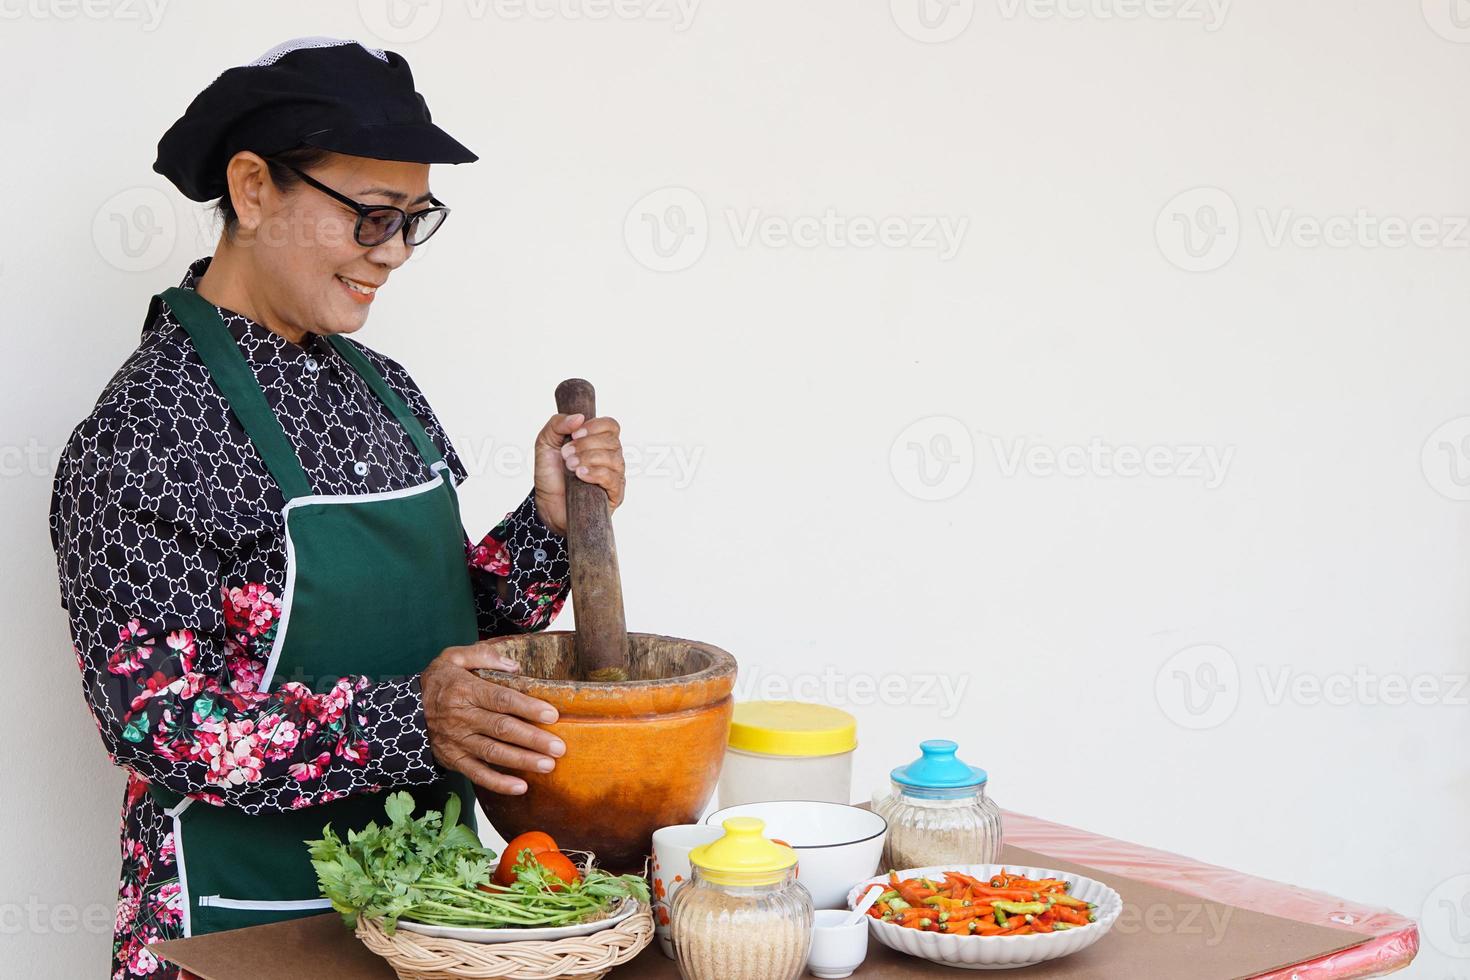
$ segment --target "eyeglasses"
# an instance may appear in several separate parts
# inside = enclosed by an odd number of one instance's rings
[[[387,205],[368,205],[357,202],[325,185],[296,168],[278,161],[271,161],[290,170],[307,184],[347,206],[358,214],[354,234],[356,242],[365,247],[372,247],[385,243],[402,230],[406,245],[415,246],[428,240],[442,225],[451,211],[434,197],[430,196],[433,207],[409,213],[400,208]]]

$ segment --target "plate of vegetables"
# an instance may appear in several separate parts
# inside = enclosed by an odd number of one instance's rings
[[[510,842],[502,856],[485,847],[471,828],[459,822],[460,800],[451,794],[443,812],[429,810],[415,819],[413,798],[405,792],[390,794],[385,803],[387,826],[372,824],[342,840],[328,824],[321,839],[306,842],[321,891],[352,929],[360,915],[379,920],[388,936],[399,926],[409,931],[479,943],[557,939],[599,932],[634,914],[650,897],[645,879],[635,875],[614,875],[596,867],[593,855],[583,852],[562,852],[548,835],[533,831]]]
[[[886,888],[867,913],[872,935],[889,948],[950,966],[972,969],[1004,969],[1026,966],[1074,953],[1096,942],[1111,928],[1121,911],[1121,898],[1115,890],[1093,879],[1047,869],[993,865],[912,868],[865,880],[848,892],[849,909],[876,883]]]

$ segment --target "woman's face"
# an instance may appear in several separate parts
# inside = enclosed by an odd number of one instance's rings
[[[379,246],[363,247],[354,238],[357,215],[351,208],[310,185],[299,181],[284,192],[265,175],[253,188],[259,196],[249,215],[242,211],[236,244],[247,246],[248,259],[254,270],[250,292],[254,304],[279,324],[318,334],[351,333],[364,325],[376,292],[384,287],[392,271],[404,263],[412,253],[401,232]],[[429,165],[333,154],[325,161],[303,170],[316,180],[360,204],[387,204],[411,213],[429,206]]]

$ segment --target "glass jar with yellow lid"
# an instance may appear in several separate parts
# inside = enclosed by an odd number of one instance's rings
[[[690,852],[691,878],[674,896],[670,931],[680,975],[685,980],[795,980],[803,974],[811,946],[814,914],[811,896],[797,878],[797,852],[763,837],[764,821],[751,817],[733,817],[723,821],[724,836]]]
[[[718,788],[719,807],[778,800],[814,800],[845,804],[852,804],[851,789],[852,759],[857,743],[857,720],[848,712],[829,706],[793,701],[753,701],[736,703]]]

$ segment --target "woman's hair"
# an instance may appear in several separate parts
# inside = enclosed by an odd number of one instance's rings
[[[304,170],[325,161],[331,155],[330,151],[303,144],[291,149],[272,154],[267,161],[271,179],[277,187],[286,190],[301,182],[288,166]],[[238,217],[228,191],[215,202],[214,211],[223,222],[225,234],[232,237]]]

